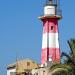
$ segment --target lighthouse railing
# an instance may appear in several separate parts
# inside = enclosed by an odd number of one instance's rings
[[[62,16],[62,11],[59,9],[56,10],[56,15],[61,16]]]

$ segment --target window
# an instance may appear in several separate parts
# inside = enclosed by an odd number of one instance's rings
[[[54,15],[55,13],[55,9],[53,8],[47,8],[47,14],[50,15]]]
[[[38,75],[38,73],[35,74]]]
[[[26,75],[26,72],[23,74]]]
[[[43,71],[43,75],[45,75],[45,71]]]
[[[53,28],[55,27],[51,26],[51,30],[53,30]]]
[[[32,74],[28,72],[27,74],[26,71],[24,75],[32,75]]]
[[[16,75],[16,72],[10,72],[10,75]]]
[[[27,66],[30,66],[30,62],[27,62]]]

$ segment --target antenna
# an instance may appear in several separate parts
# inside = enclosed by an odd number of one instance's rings
[[[46,4],[52,4],[53,2],[53,0],[46,0]]]
[[[56,0],[57,8],[61,7],[60,6],[60,0]]]
[[[57,14],[62,16],[62,12],[60,8],[60,0],[56,0],[57,8],[56,7],[57,13]]]
[[[17,50],[16,53],[16,75],[17,75],[17,66],[18,68],[17,60],[18,62],[17,55]]]

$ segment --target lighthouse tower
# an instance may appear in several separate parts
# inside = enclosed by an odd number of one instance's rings
[[[58,20],[60,20],[62,18],[60,9],[59,8],[59,0],[47,0],[46,3],[46,5],[44,7],[44,15],[39,17],[42,21],[43,23],[43,31],[42,46],[41,60],[41,64],[45,64],[45,62],[50,61],[54,62],[58,62],[59,64],[60,60],[60,52],[59,43],[59,39],[58,35],[59,37],[58,32]]]

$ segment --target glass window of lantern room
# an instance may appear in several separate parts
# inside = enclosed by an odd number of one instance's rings
[[[55,14],[54,13],[54,9],[52,8],[47,8],[47,13],[51,15]]]

